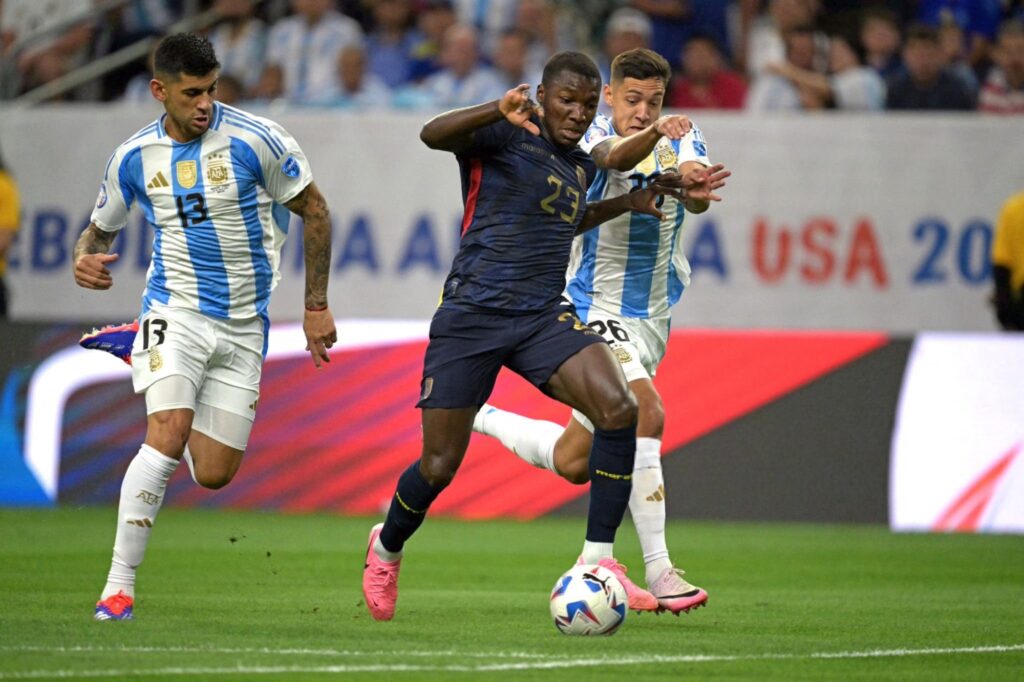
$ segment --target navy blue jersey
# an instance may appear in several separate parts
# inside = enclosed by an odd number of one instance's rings
[[[442,306],[469,309],[492,309],[510,312],[533,312],[547,309],[560,300],[574,233],[585,212],[587,190],[597,171],[590,156],[578,148],[564,151],[545,139],[503,120],[475,131],[473,147],[458,155],[462,178],[465,209],[461,243],[444,288]]]

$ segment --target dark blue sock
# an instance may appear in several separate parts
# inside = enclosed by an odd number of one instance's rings
[[[636,446],[636,426],[615,430],[595,429],[589,461],[590,485],[590,496],[586,540],[593,542],[611,543],[622,520],[630,498]]]
[[[379,537],[384,548],[390,552],[400,552],[405,543],[416,531],[422,523],[431,504],[444,488],[444,486],[435,488],[426,481],[420,472],[420,461],[417,460],[401,474],[382,530]]]

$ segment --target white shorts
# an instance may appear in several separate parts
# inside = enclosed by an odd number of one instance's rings
[[[155,304],[140,320],[140,327],[133,346],[132,357],[133,386],[136,393],[143,393],[155,382],[170,376],[181,376],[189,380],[195,388],[195,401],[184,397],[176,404],[159,404],[148,408],[150,412],[164,409],[187,408],[196,411],[196,403],[227,411],[252,421],[255,415],[262,369],[264,341],[267,333],[263,319],[229,320],[215,319],[194,311]]]
[[[628,382],[644,379],[652,379],[666,351],[671,321],[670,317],[654,318],[635,318],[622,316],[596,307],[592,307],[587,310],[584,322],[607,340],[614,354],[619,361]],[[592,432],[594,427],[585,416],[577,410],[573,410],[573,417]]]

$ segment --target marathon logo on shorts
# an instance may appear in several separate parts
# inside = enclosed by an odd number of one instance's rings
[[[155,347],[149,350],[149,368],[151,372],[158,372],[163,366],[163,360],[159,348]]]
[[[426,400],[430,395],[432,391],[433,385],[433,377],[428,377],[424,379],[422,386],[421,400]]]

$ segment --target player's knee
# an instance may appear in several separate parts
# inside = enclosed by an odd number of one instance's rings
[[[617,430],[636,425],[638,416],[638,406],[635,398],[631,392],[627,392],[617,399],[598,409],[598,414],[590,418],[595,427],[602,430]]]
[[[213,490],[222,488],[229,484],[233,478],[233,472],[225,470],[206,470],[198,469],[195,473],[195,479],[198,484],[205,488]]]
[[[180,457],[191,434],[191,411],[177,410],[165,410],[150,414],[148,418],[146,442],[164,455],[176,458]]]
[[[441,454],[429,455],[425,454],[421,460],[420,470],[425,480],[434,488],[443,488],[450,484],[456,473],[458,466],[458,457],[448,456]]]

